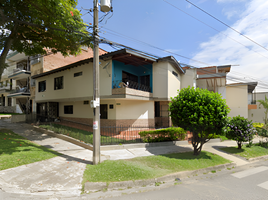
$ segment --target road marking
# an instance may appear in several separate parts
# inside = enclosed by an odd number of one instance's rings
[[[232,176],[236,177],[237,178],[242,178],[252,175],[268,170],[268,167],[262,166],[260,167],[259,167],[243,171],[232,174]]]
[[[265,182],[258,185],[258,186],[263,188],[267,190],[268,190],[268,181]]]

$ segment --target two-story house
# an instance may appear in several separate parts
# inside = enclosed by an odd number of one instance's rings
[[[207,89],[210,91],[216,92],[222,95],[222,98],[225,99],[227,104],[230,109],[230,113],[227,115],[230,117],[238,116],[239,115],[249,119],[249,112],[257,108],[256,101],[254,90],[258,83],[257,82],[237,83],[227,84],[227,75],[231,69],[231,65],[225,65],[223,66],[214,66],[197,68],[183,67],[187,74],[188,71],[192,71],[193,76],[196,76],[196,87]]]
[[[168,115],[168,104],[170,101],[170,97],[174,97],[181,88],[185,72],[175,58],[171,57],[158,58],[132,50],[125,49],[100,55],[100,98],[101,126],[118,126],[122,125],[127,126],[137,125],[138,126],[150,126],[154,127],[157,123],[170,123]],[[93,57],[77,62],[46,72],[32,76],[36,81],[36,87],[35,100],[37,104],[37,113],[41,121],[44,118],[55,118],[59,117],[63,120],[67,120],[92,125],[93,111],[89,103],[93,98]],[[166,118],[165,122],[159,119]]]

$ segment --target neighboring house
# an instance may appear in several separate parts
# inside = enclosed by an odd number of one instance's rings
[[[26,56],[24,53],[12,52],[8,55],[6,61],[9,66],[3,72],[1,81],[0,85],[1,103],[1,109],[9,110],[24,113],[30,113],[35,112],[35,83],[31,76],[34,75],[52,70],[77,61],[92,57],[93,55],[93,51],[87,48],[83,48],[81,53],[77,56],[64,57],[60,53],[54,54],[48,52],[48,54],[44,56]],[[100,49],[100,55],[106,52]]]
[[[256,82],[247,82],[245,83],[238,83],[228,84],[226,88],[226,102],[229,108],[230,108],[230,112],[228,116],[231,117],[237,116],[239,115],[246,118],[250,118],[249,116],[251,111],[257,109],[255,93],[254,94],[255,87],[256,87],[258,83]]]
[[[251,122],[257,122],[264,123],[265,114],[265,110],[264,107],[256,100],[265,100],[265,95],[268,99],[268,92],[262,92],[258,93],[254,93],[255,98],[256,102],[256,107],[258,108],[249,110],[248,117],[249,115],[248,119],[251,120],[253,121]]]
[[[150,56],[138,51],[125,49],[100,55],[100,99],[101,126],[130,126],[134,125],[139,126],[167,126],[171,124],[168,114],[168,106],[170,98],[177,95],[177,90],[181,90],[185,76],[185,72],[175,58],[171,57],[157,58]],[[35,100],[37,103],[37,114],[40,120],[43,118],[55,118],[59,117],[64,120],[92,125],[93,111],[89,103],[93,98],[93,57],[59,68],[33,76],[32,78],[36,80],[36,87]],[[193,81],[189,81],[190,85],[193,86]]]
[[[217,92],[222,95],[222,98],[225,99],[227,104],[230,109],[230,113],[227,115],[230,117],[238,116],[239,115],[249,119],[249,112],[257,108],[256,101],[256,97],[254,91],[258,83],[257,82],[239,83],[228,84],[226,79],[227,73],[229,73],[231,69],[231,65],[225,65],[223,66],[215,66],[198,68],[194,68],[184,67],[187,75],[187,71],[196,71],[196,87],[207,89],[210,91]]]

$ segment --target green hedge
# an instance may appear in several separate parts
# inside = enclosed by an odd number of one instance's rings
[[[139,133],[144,143],[145,142],[149,142],[147,143],[154,142],[171,141],[181,140],[185,140],[184,139],[186,135],[186,131],[182,128],[178,127],[168,127],[170,128],[154,130],[147,131],[143,131]]]

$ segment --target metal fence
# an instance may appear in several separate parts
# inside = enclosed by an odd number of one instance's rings
[[[146,85],[144,85],[140,83],[129,80],[125,81],[120,80],[116,80],[112,82],[113,89],[116,88],[123,88],[121,87],[125,88],[125,87],[134,89],[142,91],[151,92],[151,87]]]
[[[49,118],[48,116],[44,116],[39,114],[32,114],[26,114],[26,123],[36,123],[44,128],[54,131],[61,134],[67,135],[74,138],[79,140],[85,143],[92,144],[93,142],[93,126],[85,123],[80,123],[80,122],[63,119],[58,120],[54,118]],[[163,128],[167,127],[145,126],[100,126],[101,141],[101,145],[110,145],[123,144],[140,143],[144,142],[139,133],[142,131],[154,130]]]

